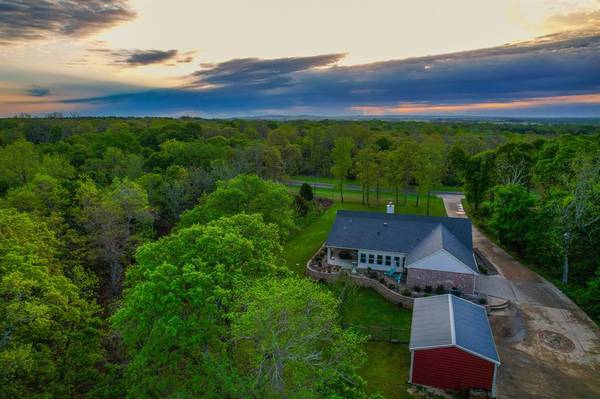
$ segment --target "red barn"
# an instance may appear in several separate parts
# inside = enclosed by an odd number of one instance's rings
[[[441,295],[415,299],[410,337],[411,365],[409,379],[410,383],[463,392],[473,389],[485,389],[495,396],[495,385],[497,370],[500,363],[485,308],[453,295]]]

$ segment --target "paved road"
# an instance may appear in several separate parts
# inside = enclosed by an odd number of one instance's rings
[[[513,305],[507,310],[493,313],[490,318],[502,365],[499,370],[497,384],[498,398],[600,398],[600,331],[595,323],[567,297],[552,284],[526,267],[488,239],[477,228],[473,227],[473,243],[497,269],[504,288],[509,287],[513,294]],[[457,213],[462,195],[441,195],[448,215],[452,217],[466,217]],[[484,284],[496,284],[493,280],[485,279]],[[510,295],[510,291],[505,291],[506,296]],[[487,288],[493,290],[499,287]]]
[[[335,185],[331,183],[327,183],[315,182],[306,181],[314,188],[331,189],[335,188]],[[282,183],[288,186],[301,186],[305,181],[298,180],[287,180]],[[353,191],[361,191],[361,187],[357,185],[353,184],[344,184],[344,190]],[[432,191],[431,193],[434,195],[441,195],[445,194],[450,195],[458,195],[462,194],[461,192],[441,191]],[[416,193],[416,190],[411,189],[406,191],[410,193]],[[387,192],[391,192],[391,190],[387,190]]]

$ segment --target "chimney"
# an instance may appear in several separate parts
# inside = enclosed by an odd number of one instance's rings
[[[386,213],[390,214],[394,214],[394,206],[393,202],[389,201],[386,208]]]

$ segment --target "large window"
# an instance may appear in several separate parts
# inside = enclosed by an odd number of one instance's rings
[[[382,265],[383,263],[383,256],[381,255],[377,255],[377,263],[378,265]]]
[[[366,255],[365,253],[361,253],[360,256],[360,263],[366,263]]]
[[[386,266],[390,266],[391,264],[391,256],[385,256],[385,264]]]
[[[399,267],[400,265],[400,257],[396,256],[394,256],[394,266]]]
[[[369,264],[373,264],[374,262],[374,256],[373,254],[369,254],[368,257],[369,261],[368,262]]]

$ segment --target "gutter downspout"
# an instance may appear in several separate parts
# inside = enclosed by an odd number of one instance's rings
[[[491,394],[492,398],[496,398],[496,381],[498,365],[496,363],[494,366],[493,380],[492,385],[492,389]]]

